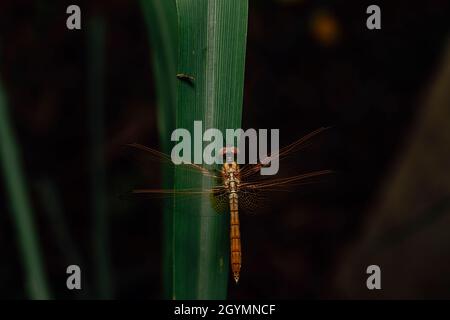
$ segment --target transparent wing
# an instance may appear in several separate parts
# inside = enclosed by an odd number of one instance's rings
[[[239,197],[239,205],[241,210],[242,208],[244,212],[252,214],[257,212],[264,208],[267,203],[270,199],[268,193],[262,192],[258,189],[245,188],[240,190]]]
[[[282,178],[270,178],[255,182],[247,182],[241,183],[240,187],[243,189],[273,191],[283,191],[291,187],[304,184],[315,183],[310,179],[312,178],[330,174],[334,171],[331,170],[322,170],[301,174],[295,175],[290,177]]]
[[[262,167],[273,159],[278,157],[280,162],[288,157],[293,155],[299,151],[307,147],[312,143],[310,139],[331,127],[321,127],[308,134],[288,145],[274,152],[269,156],[263,159],[260,159],[260,163],[256,164],[249,164],[242,166],[240,174],[242,179],[246,179],[253,175],[259,175]]]
[[[208,169],[200,165],[192,163],[184,163],[176,165],[172,162],[172,160],[170,156],[166,154],[156,150],[137,143],[133,143],[131,144],[127,144],[127,146],[140,150],[144,152],[148,160],[163,164],[167,166],[175,168],[175,165],[178,170],[185,170],[199,173],[205,176],[211,177],[217,179],[221,178],[220,177],[219,173],[215,170]]]
[[[220,195],[226,191],[224,187],[220,185],[221,180],[220,171],[213,169],[208,169],[200,165],[191,163],[174,164],[170,156],[164,153],[137,143],[127,145],[138,153],[130,154],[135,158],[133,162],[138,161],[140,168],[139,172],[144,176],[148,175],[148,178],[141,184],[145,187],[135,189],[130,193],[144,195],[153,198],[168,198],[173,197],[190,199],[189,198],[207,195]],[[217,187],[201,188],[195,186],[183,189],[152,188],[160,183],[153,181],[159,177],[161,168],[175,169],[192,173],[207,177],[213,180],[213,184]]]
[[[302,162],[300,149],[302,150],[311,144],[311,138],[328,129],[324,127],[316,130],[308,134],[267,157],[257,164],[252,165],[250,164],[243,166],[240,172],[241,181],[240,188],[240,204],[244,211],[256,211],[255,208],[260,208],[269,197],[271,192],[284,191],[293,191],[298,186],[320,182],[320,178],[332,174],[333,170],[314,170],[301,173],[302,169]],[[276,175],[270,176],[262,176],[260,173],[265,164],[276,157],[279,157],[279,171]]]
[[[138,194],[150,194],[170,196],[180,195],[181,197],[182,195],[189,196],[211,194],[219,194],[222,189],[225,189],[222,187],[216,187],[218,188],[202,189],[198,188],[176,189],[178,190],[172,189],[135,189],[134,188],[133,193]]]

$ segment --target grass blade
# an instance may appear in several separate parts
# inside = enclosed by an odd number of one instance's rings
[[[203,129],[216,128],[224,132],[228,128],[237,128],[241,127],[248,6],[247,0],[177,0],[179,45],[178,66],[177,73],[187,75],[178,80],[177,101],[177,128],[187,128],[193,135],[193,125],[196,120],[203,120]],[[226,299],[227,292],[229,261],[229,215],[214,212],[209,196],[203,198],[179,201],[175,199],[173,229],[174,234],[173,299]],[[197,187],[208,188],[215,183],[209,179],[191,173],[175,170],[175,188]]]
[[[153,53],[153,70],[156,86],[158,113],[158,126],[161,150],[166,153],[170,153],[171,147],[170,135],[175,127],[176,91],[176,78],[177,38],[177,23],[176,6],[174,0],[141,0],[141,6],[147,26]],[[172,288],[173,260],[173,231],[172,227],[173,223],[173,201],[169,199],[164,200],[163,219],[163,262],[162,266],[163,280],[163,297],[167,299],[171,297]],[[163,188],[173,188],[173,170],[163,167]]]
[[[89,79],[88,86],[89,120],[90,125],[91,187],[91,197],[93,221],[93,234],[92,232],[94,260],[96,268],[97,294],[100,299],[110,299],[112,295],[111,273],[110,262],[110,252],[108,238],[108,225],[107,210],[106,187],[106,172],[104,156],[104,105],[105,63],[104,59],[105,53],[105,23],[102,17],[95,16],[89,21],[88,36],[88,50],[89,62],[88,71]]]
[[[31,299],[49,299],[50,295],[45,274],[36,230],[25,179],[19,153],[19,148],[16,141],[12,127],[7,106],[6,96],[3,90],[2,84],[0,81],[0,157],[7,193],[10,200],[10,207],[16,229],[17,236],[22,258],[23,267],[26,274],[26,289]]]

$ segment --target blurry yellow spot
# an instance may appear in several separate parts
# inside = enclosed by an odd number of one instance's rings
[[[335,44],[339,40],[340,34],[340,30],[338,22],[334,15],[327,11],[319,11],[313,16],[311,24],[311,31],[314,38],[321,44],[325,46],[330,46]]]

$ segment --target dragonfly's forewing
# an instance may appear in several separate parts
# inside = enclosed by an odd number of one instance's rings
[[[185,170],[198,173],[203,175],[209,177],[217,179],[221,177],[216,172],[206,168],[200,165],[192,163],[185,163],[177,165],[174,164],[170,156],[166,154],[156,150],[137,143],[128,144],[129,147],[143,151],[148,160],[164,165],[175,168],[175,165],[178,170]]]
[[[175,165],[169,155],[137,143],[128,144],[133,153],[138,152],[134,155],[140,159],[140,166],[146,169],[141,171],[151,172],[154,178],[155,174],[163,167],[167,168],[170,170],[178,170],[185,171],[207,177],[214,180],[217,186],[208,188],[200,188],[196,187],[180,189],[161,188],[157,188],[157,183],[154,181],[144,181],[143,186],[135,189],[131,192],[134,194],[144,195],[151,198],[167,198],[176,197],[181,200],[188,200],[194,197],[209,196],[212,198],[218,198],[226,192],[225,188],[220,184],[221,180],[219,172],[209,169],[197,164],[186,163]]]
[[[309,171],[302,168],[302,155],[301,151],[312,143],[311,139],[328,128],[324,127],[314,131],[273,153],[257,164],[248,164],[241,167],[240,200],[240,206],[246,211],[255,211],[255,208],[260,208],[267,200],[272,192],[283,191],[294,191],[297,187],[302,185],[321,182],[322,178],[331,174],[333,170],[325,170]],[[268,176],[261,175],[261,169],[269,162],[276,158],[274,157],[278,157],[279,165],[279,170],[276,175]],[[306,174],[301,172],[306,170]]]

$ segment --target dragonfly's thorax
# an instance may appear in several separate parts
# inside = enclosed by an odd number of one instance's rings
[[[224,163],[222,170],[223,181],[225,186],[231,194],[232,193],[237,193],[239,189],[240,179],[239,165],[236,162],[232,161],[234,162],[230,162]]]

